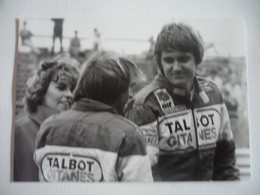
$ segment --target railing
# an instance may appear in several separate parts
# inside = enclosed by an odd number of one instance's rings
[[[248,180],[250,177],[250,149],[248,148],[237,148],[236,151],[236,155],[237,165],[240,171],[240,179],[243,180]]]

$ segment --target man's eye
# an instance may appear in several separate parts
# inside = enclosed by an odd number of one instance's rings
[[[174,58],[170,57],[167,57],[163,58],[163,61],[167,63],[173,63],[174,62]]]
[[[178,61],[182,63],[185,63],[189,61],[190,59],[190,57],[188,56],[182,56],[178,58]]]

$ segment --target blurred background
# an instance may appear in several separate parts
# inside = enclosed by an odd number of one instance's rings
[[[122,19],[113,20],[111,19],[85,19],[80,21],[66,18],[25,18],[19,20],[19,33],[16,98],[16,115],[21,114],[24,105],[23,100],[25,92],[27,80],[36,72],[39,62],[44,59],[51,58],[64,52],[68,53],[75,58],[75,65],[80,69],[83,62],[87,60],[93,52],[103,50],[116,52],[129,58],[135,62],[143,71],[147,78],[147,82],[143,83],[138,83],[134,92],[137,92],[151,80],[152,80],[157,73],[155,61],[153,57],[154,45],[158,33],[165,24],[171,22],[183,22],[192,26],[194,30],[198,31],[203,39],[205,50],[204,59],[198,68],[198,75],[203,76],[217,84],[223,95],[226,105],[228,109],[233,133],[237,149],[237,161],[243,178],[248,178],[250,174],[249,151],[249,134],[247,106],[247,86],[245,53],[245,42],[244,25],[243,21],[236,19],[187,19],[177,20],[169,19],[168,21],[157,19],[150,20]]]

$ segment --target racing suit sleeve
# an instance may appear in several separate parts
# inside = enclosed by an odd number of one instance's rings
[[[235,146],[231,129],[229,117],[227,109],[224,103],[221,106],[221,121],[222,121],[219,135],[215,152],[214,162],[213,179],[214,180],[239,180],[239,171],[237,167],[236,167]]]
[[[158,128],[157,118],[152,109],[143,105],[137,105],[139,104],[132,106],[131,109],[128,109],[125,114],[126,118],[127,118],[132,121],[138,125],[140,130],[140,134],[144,137],[151,166],[152,167],[153,177],[155,181],[159,181],[161,180],[156,170],[158,168],[156,168],[159,157]]]
[[[119,157],[117,162],[116,171],[118,178],[119,181],[124,182],[129,182],[133,181],[135,182],[139,181],[148,182],[152,182],[153,180],[151,168],[148,156],[146,150],[145,142],[144,141],[140,135],[136,132],[135,131],[136,135],[137,136],[131,137],[126,136],[122,141],[118,154]]]

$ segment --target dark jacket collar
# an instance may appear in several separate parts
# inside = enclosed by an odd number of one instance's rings
[[[115,113],[117,113],[117,111],[111,106],[101,102],[86,98],[82,98],[72,104],[72,109],[82,111],[97,111],[95,112],[101,111],[105,111]]]

